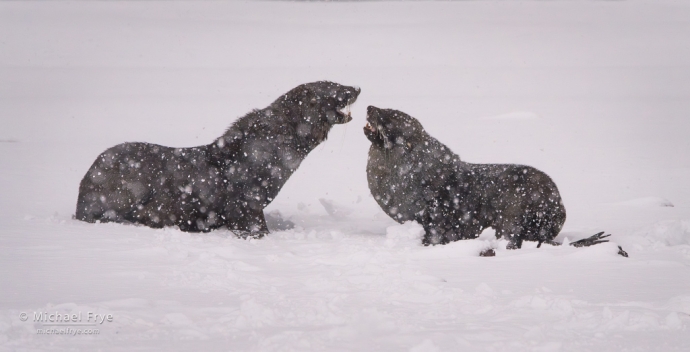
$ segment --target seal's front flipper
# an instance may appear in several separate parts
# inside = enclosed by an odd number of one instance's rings
[[[561,246],[562,244],[562,243],[552,240],[546,240],[542,242],[553,246]],[[536,247],[539,248],[539,247],[540,246]]]
[[[245,239],[251,238],[260,239],[269,233],[266,223],[263,211],[259,209],[255,210],[251,209],[243,209],[243,216],[228,223],[228,229],[240,238]]]
[[[442,208],[438,207],[437,201],[430,201],[426,210],[422,216],[422,221],[420,221],[425,231],[425,234],[422,240],[422,244],[425,246],[441,244],[447,244],[449,241],[446,234],[451,226],[448,222],[449,217],[444,213]]]
[[[491,257],[496,256],[496,253],[494,249],[492,248],[486,248],[479,253],[479,256],[486,257]]]
[[[604,232],[600,232],[588,238],[582,239],[571,243],[569,244],[575,247],[586,247],[594,245],[601,243],[607,242],[610,240],[604,240],[604,238],[611,236],[610,234],[606,235],[605,236]]]

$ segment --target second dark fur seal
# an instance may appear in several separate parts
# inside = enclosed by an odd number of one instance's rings
[[[266,108],[253,111],[234,122],[223,135],[210,144],[191,148],[174,148],[146,143],[124,143],[110,148],[98,156],[81,181],[76,210],[76,218],[88,222],[125,222],[141,224],[152,227],[177,226],[183,231],[204,232],[224,226],[242,236],[260,237],[268,232],[263,210],[276,196],[285,183],[311,150],[324,141],[333,125],[347,123],[352,119],[349,113],[341,110],[355,102],[360,92],[359,88],[344,86],[333,82],[319,81],[298,86],[280,97]]]
[[[372,194],[379,205],[388,215],[400,223],[412,220],[421,224],[425,228],[424,244],[442,244],[459,240],[476,238],[487,226],[495,229],[497,238],[504,238],[509,241],[507,248],[512,249],[521,248],[523,241],[557,244],[554,240],[565,222],[566,212],[556,185],[548,175],[530,166],[506,164],[473,164],[464,162],[446,146],[428,134],[418,120],[400,111],[369,106],[367,110],[367,124],[364,128],[364,133],[371,142],[367,167],[368,183]],[[601,233],[573,245],[590,245],[606,241]]]

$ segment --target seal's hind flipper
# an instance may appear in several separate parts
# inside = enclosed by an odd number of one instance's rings
[[[586,247],[594,245],[601,243],[607,242],[610,240],[604,240],[604,238],[611,236],[610,234],[606,235],[605,236],[604,232],[600,232],[588,238],[582,239],[571,243],[569,244],[575,247]]]

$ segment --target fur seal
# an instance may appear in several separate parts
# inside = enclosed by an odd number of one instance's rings
[[[487,226],[495,229],[497,238],[503,237],[509,241],[507,248],[512,249],[521,248],[523,241],[538,241],[540,246],[543,242],[558,245],[554,240],[565,222],[566,212],[556,185],[547,174],[530,166],[507,164],[473,164],[461,161],[457,154],[427,133],[418,120],[401,111],[368,106],[367,111],[367,124],[364,128],[365,135],[371,142],[368,156],[367,177],[370,191],[381,208],[392,218],[401,223],[412,220],[421,224],[425,228],[424,245],[443,244],[459,240],[476,238]],[[606,241],[602,232],[591,237],[571,244],[577,246],[587,246]]]
[[[276,196],[284,184],[312,149],[324,141],[333,125],[346,123],[352,120],[349,112],[341,111],[357,100],[361,89],[325,81],[301,84],[280,97],[264,109],[252,111],[234,122],[223,135],[210,144],[191,148],[174,148],[146,143],[124,143],[110,148],[98,156],[80,183],[75,218],[88,222],[124,222],[140,224],[155,228],[178,226],[182,231],[205,232],[224,226],[241,236],[261,237],[268,232],[263,210]]]

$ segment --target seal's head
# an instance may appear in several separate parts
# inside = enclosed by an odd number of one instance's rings
[[[297,112],[297,117],[309,123],[313,124],[326,123],[330,125],[347,123],[352,120],[349,108],[356,100],[361,90],[357,87],[345,86],[337,83],[326,81],[319,81],[300,85],[290,91],[276,101],[286,108],[293,112]]]
[[[364,129],[364,133],[374,146],[387,149],[391,149],[397,147],[408,149],[417,143],[423,140],[425,132],[418,120],[401,111],[390,109],[382,109],[372,106],[368,106],[367,111],[367,123]]]

